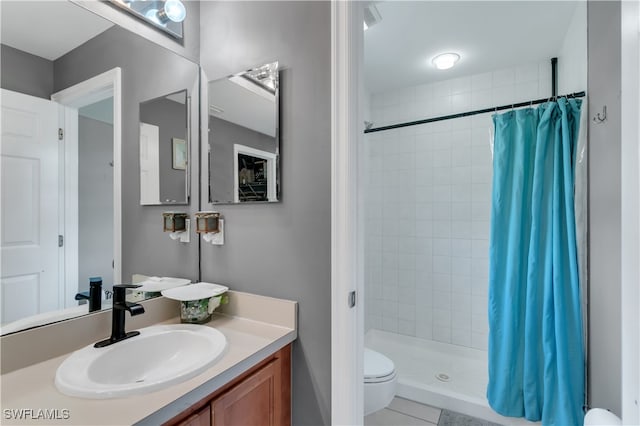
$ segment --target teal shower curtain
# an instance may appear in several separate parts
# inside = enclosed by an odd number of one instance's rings
[[[489,274],[489,379],[487,398],[492,408],[502,415],[540,421],[543,425],[570,426],[583,424],[584,379],[584,349],[574,210],[574,174],[580,118],[581,100],[561,98],[534,108],[516,110],[493,116],[495,128]]]

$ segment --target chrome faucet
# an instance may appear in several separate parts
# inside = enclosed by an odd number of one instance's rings
[[[126,302],[126,289],[141,287],[137,285],[122,284],[113,286],[112,330],[111,337],[105,340],[97,342],[94,347],[99,348],[107,346],[140,334],[140,331],[125,332],[125,311],[129,311],[132,317],[146,312],[141,304]]]

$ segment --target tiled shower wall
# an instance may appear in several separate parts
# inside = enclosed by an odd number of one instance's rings
[[[486,350],[487,342],[488,246],[492,169],[490,143],[491,113],[368,134],[365,138],[365,174],[367,178],[365,201],[365,292],[366,330],[372,328]],[[551,68],[549,60],[471,76],[371,95],[370,121],[374,121],[374,127],[549,97],[551,90]]]

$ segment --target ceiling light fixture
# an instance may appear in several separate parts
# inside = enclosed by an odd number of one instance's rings
[[[160,13],[170,20],[174,22],[182,22],[186,17],[186,9],[183,3],[179,0],[165,0],[163,11]]]
[[[109,2],[127,11],[175,37],[179,38],[183,37],[183,23],[187,14],[185,4],[180,0],[109,0]]]
[[[378,23],[382,18],[380,14],[375,5],[371,4],[364,8],[364,29],[365,31],[369,28]]]
[[[444,70],[452,68],[456,64],[460,58],[460,55],[455,53],[443,53],[433,58],[432,62],[436,68],[440,70]]]

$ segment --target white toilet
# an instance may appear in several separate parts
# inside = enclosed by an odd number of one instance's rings
[[[614,426],[622,424],[621,419],[612,413],[606,410],[598,408],[594,408],[589,410],[586,415],[584,421],[584,426]]]
[[[397,377],[394,364],[392,360],[380,353],[367,348],[364,348],[364,416],[380,410],[386,407],[391,402],[395,395]]]

